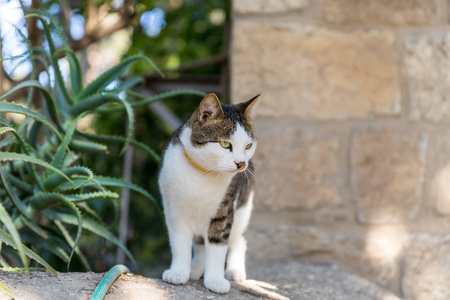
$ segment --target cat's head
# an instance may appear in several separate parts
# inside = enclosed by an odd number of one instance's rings
[[[207,170],[217,172],[231,172],[233,173],[246,170],[250,159],[254,155],[257,143],[253,133],[252,118],[252,109],[259,98],[259,95],[247,101],[234,105],[221,105],[216,95],[212,93],[206,96],[201,102],[198,108],[193,114],[188,124],[191,131],[189,145],[185,145],[186,151],[191,159],[198,165]]]

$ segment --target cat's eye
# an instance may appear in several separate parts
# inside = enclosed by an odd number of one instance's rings
[[[252,147],[252,143],[249,144],[244,148],[248,150],[249,149]]]
[[[231,147],[231,143],[227,141],[221,141],[220,144],[222,147],[226,149],[230,149]]]

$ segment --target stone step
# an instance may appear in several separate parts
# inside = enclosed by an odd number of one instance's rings
[[[202,281],[189,281],[186,285],[176,286],[168,284],[159,279],[148,278],[133,274],[122,274],[106,294],[105,300],[131,299],[129,300],[152,299],[160,300],[165,299],[179,300],[216,299],[242,300],[253,299],[279,299],[318,300],[322,299],[347,300],[400,300],[397,296],[358,276],[344,269],[332,264],[310,264],[294,262],[289,262],[254,268],[247,273],[251,279],[241,283],[233,283],[229,293],[222,295],[213,293],[204,288]],[[104,274],[92,273],[59,273],[57,278],[49,272],[31,272],[28,278],[24,272],[10,272],[0,271],[0,282],[9,288],[13,293],[16,300],[51,299],[61,299],[70,300],[87,299],[102,278]],[[0,292],[0,300],[11,298]]]

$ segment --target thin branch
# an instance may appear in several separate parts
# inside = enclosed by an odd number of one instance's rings
[[[119,21],[112,25],[106,28],[104,28],[100,30],[95,31],[89,35],[87,34],[81,39],[77,41],[73,41],[73,43],[71,43],[71,47],[74,51],[78,51],[86,48],[90,45],[98,41],[115,32],[128,26],[128,19],[123,19],[122,17]]]
[[[3,93],[3,80],[5,72],[3,68],[3,63],[0,61],[0,93]],[[2,42],[1,25],[0,27],[0,60],[3,57],[2,50]]]
[[[149,88],[158,93],[163,92],[176,90],[183,89],[192,89],[205,92],[206,93],[213,92],[221,95],[221,87],[220,82],[218,76],[213,76],[212,80],[204,81],[197,77],[194,77],[190,80],[185,80],[181,81],[179,80],[163,79],[151,81],[147,81],[145,85]]]
[[[163,70],[163,73],[166,74],[175,73],[179,73],[194,70],[201,68],[220,64],[227,63],[228,59],[228,55],[227,53],[224,53],[220,54],[203,59],[201,59],[184,64],[175,69]],[[161,77],[157,74],[150,74],[146,76],[143,77],[147,80],[159,79]]]
[[[129,213],[130,197],[130,190],[125,187],[122,191],[120,216],[119,231],[119,239],[122,244],[126,245],[128,234]],[[133,160],[134,148],[129,145],[125,152],[123,164],[123,169],[122,178],[126,181],[131,182],[133,164]],[[117,264],[125,264],[126,259],[125,254],[122,249],[118,248],[117,250],[116,261]]]
[[[72,14],[72,10],[67,0],[61,0],[60,3],[61,8],[61,12],[64,21],[63,24],[64,31],[68,39],[69,44],[71,44],[75,41],[72,38],[70,31],[71,21],[70,19]]]
[[[223,61],[221,65],[221,77],[220,81],[221,87],[221,96],[222,101],[229,102],[230,102],[229,96],[230,76],[230,70],[228,61]],[[229,21],[225,24],[224,33],[224,45],[225,53],[229,54],[230,52],[231,30],[231,25]]]
[[[87,15],[84,28],[85,36],[89,36],[93,34],[95,31],[99,23],[98,17],[98,13],[97,8],[95,2],[97,1],[93,0],[89,0],[88,3]]]
[[[121,9],[121,16],[117,22],[106,28],[99,28],[99,18],[98,9],[95,4],[96,1],[90,0],[88,6],[88,16],[85,23],[85,34],[83,38],[77,41],[73,41],[71,44],[72,49],[75,51],[86,48],[86,47],[95,42],[104,38],[105,37],[118,30],[128,27],[130,21],[135,15],[134,10],[132,5],[132,1],[124,1],[123,5]]]
[[[26,19],[28,31],[28,38],[30,42],[30,43],[33,47],[39,45],[40,35],[39,29],[37,26],[37,18],[33,17],[32,18],[28,18]],[[31,8],[34,9],[39,9],[40,7],[40,1],[38,0],[32,0],[31,4]],[[25,6],[23,4],[22,0],[20,2],[21,6],[24,11]]]
[[[162,121],[173,131],[175,131],[181,124],[182,126],[182,122],[179,117],[172,112],[163,102],[159,101],[148,104],[148,108],[153,111],[158,118]],[[150,98],[156,94],[151,90],[149,89],[144,89],[142,93],[147,97]]]

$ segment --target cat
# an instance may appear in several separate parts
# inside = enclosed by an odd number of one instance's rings
[[[252,126],[252,109],[259,98],[259,95],[245,102],[235,105],[221,105],[216,95],[211,93],[205,97],[187,122],[176,130],[170,139],[162,156],[162,162],[159,180],[172,255],[171,267],[162,274],[163,281],[173,284],[185,284],[189,279],[198,280],[203,276],[205,288],[217,293],[227,293],[230,288],[230,283],[226,278],[236,281],[246,280],[245,255],[247,246],[244,236],[250,217],[253,204],[254,173],[252,159],[257,145]]]

